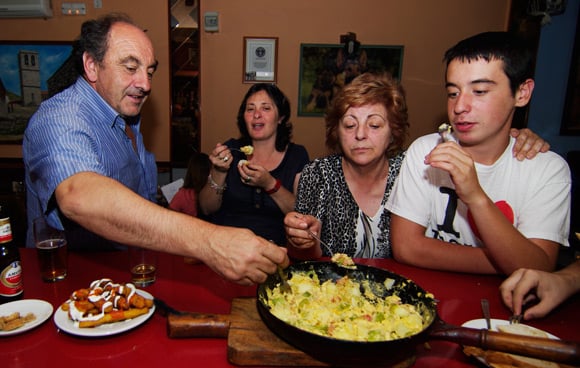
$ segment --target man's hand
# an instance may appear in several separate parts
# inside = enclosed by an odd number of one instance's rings
[[[202,250],[204,262],[215,271],[227,279],[243,285],[250,285],[264,282],[269,275],[276,272],[278,265],[284,268],[290,264],[287,254],[286,249],[256,235],[247,229],[231,227],[217,227],[206,249]]]
[[[531,307],[524,312],[524,320],[543,317],[570,296],[580,291],[580,260],[577,260],[566,267],[556,272],[548,272],[529,269],[519,269],[503,282],[499,289],[504,302],[515,314],[522,314],[524,305],[532,300],[539,300],[539,303]]]

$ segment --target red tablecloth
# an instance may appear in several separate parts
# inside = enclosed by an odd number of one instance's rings
[[[194,338],[190,339],[169,339],[166,333],[166,319],[155,312],[149,321],[134,329],[115,336],[96,338],[78,337],[58,331],[52,319],[34,329],[19,335],[0,338],[0,366],[5,367],[87,367],[94,368],[117,367],[150,367],[157,366],[180,367],[231,367],[227,359],[227,343],[225,339]],[[509,311],[500,301],[498,290],[501,278],[493,276],[482,276],[432,271],[402,265],[392,260],[356,260],[358,262],[386,269],[408,277],[433,294],[439,300],[438,311],[441,318],[450,324],[459,325],[468,320],[481,318],[480,299],[485,298],[489,300],[492,317],[502,319],[509,318]],[[158,281],[144,289],[177,309],[205,313],[229,314],[232,298],[254,296],[257,288],[240,286],[224,280],[204,265],[186,264],[182,257],[160,254],[159,259]],[[69,274],[65,280],[55,283],[45,283],[40,279],[35,249],[21,249],[24,278],[24,299],[42,299],[51,303],[56,310],[69,296],[72,291],[87,286],[93,280],[107,277],[119,282],[129,281],[127,254],[123,252],[103,253],[70,253],[69,258]],[[528,323],[564,339],[578,340],[580,333],[580,296],[574,296],[546,318]],[[428,347],[422,345],[417,347],[417,360],[414,367],[472,367],[472,362],[462,354],[461,349],[457,344],[440,341],[430,341]]]

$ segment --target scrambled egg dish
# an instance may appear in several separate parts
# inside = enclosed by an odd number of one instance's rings
[[[372,290],[377,288],[390,289],[395,280],[387,279],[383,284],[367,281],[355,281],[346,276],[335,282],[331,280],[326,281],[321,284],[316,273],[311,271],[294,274],[288,281],[292,289],[292,293],[282,293],[278,286],[272,289],[267,290],[268,298],[267,304],[270,308],[270,312],[278,318],[296,327],[318,335],[339,339],[354,341],[384,341],[398,339],[413,335],[423,330],[423,318],[414,305],[403,304],[398,295],[390,295],[383,298],[378,297]]]
[[[241,151],[247,156],[249,156],[253,154],[253,150],[254,150],[253,146],[249,145],[248,145],[240,148],[240,152]]]

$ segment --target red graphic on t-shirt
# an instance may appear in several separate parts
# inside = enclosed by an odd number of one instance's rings
[[[514,212],[510,205],[506,201],[502,200],[502,201],[495,202],[496,207],[501,211],[509,222],[513,225],[514,223]],[[480,234],[472,215],[468,209],[468,222],[472,230],[477,237],[480,238]]]

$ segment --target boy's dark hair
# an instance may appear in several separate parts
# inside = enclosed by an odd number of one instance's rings
[[[504,71],[510,82],[510,87],[514,95],[518,88],[525,80],[533,78],[534,68],[533,56],[530,48],[527,42],[523,39],[514,34],[507,32],[486,32],[464,39],[446,51],[444,56],[444,60],[447,68],[450,62],[456,59],[462,62],[466,61],[469,62],[481,59],[488,61],[497,60],[503,61],[503,65]]]
[[[282,121],[277,125],[277,130],[275,146],[276,150],[280,152],[284,151],[291,140],[292,134],[292,125],[289,121],[290,117],[290,104],[288,99],[280,89],[275,84],[262,83],[258,83],[251,86],[244,97],[238,111],[237,120],[237,124],[241,135],[240,139],[241,145],[250,145],[252,144],[247,127],[245,122],[244,115],[246,108],[247,101],[249,97],[260,91],[265,91],[277,107],[279,117]]]

